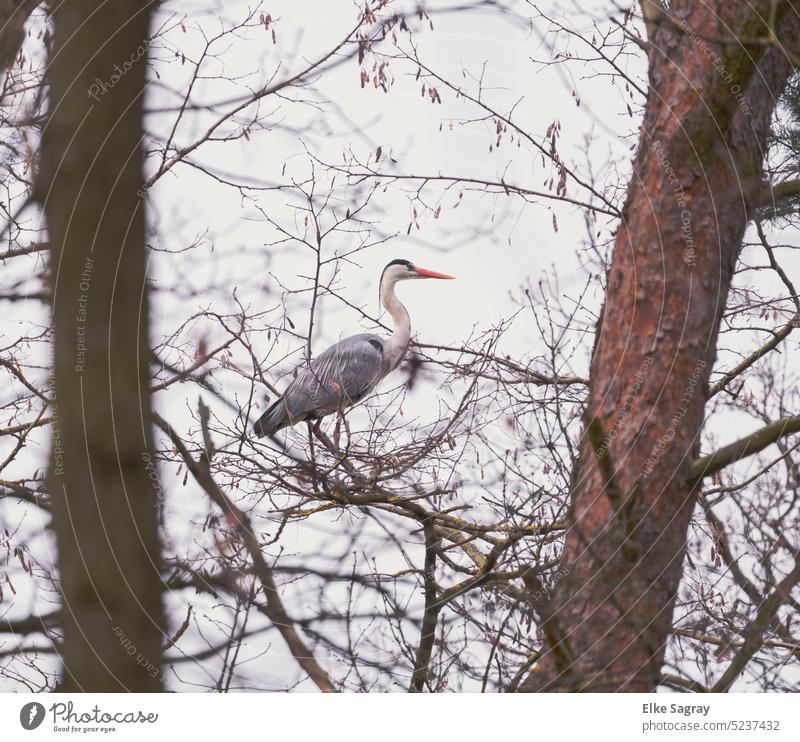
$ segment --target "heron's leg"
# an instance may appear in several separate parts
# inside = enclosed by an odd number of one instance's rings
[[[313,457],[314,453],[314,439],[319,437],[320,425],[321,420],[319,418],[313,421],[308,419],[305,422],[307,429],[309,440],[310,449]]]
[[[343,414],[340,406],[337,410],[337,415],[334,430],[333,442],[336,449],[339,450],[340,446],[340,433],[341,423],[343,419]]]
[[[321,418],[317,418],[316,420],[306,420],[305,422],[310,440],[318,436],[320,430]]]
[[[351,440],[351,432],[348,420],[342,411],[342,417],[346,433],[347,444],[347,448],[349,449]]]

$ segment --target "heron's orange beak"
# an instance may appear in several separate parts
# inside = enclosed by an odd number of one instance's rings
[[[428,278],[441,279],[454,280],[455,277],[445,274],[432,271],[422,268],[417,267],[415,270],[416,275],[422,278]]]

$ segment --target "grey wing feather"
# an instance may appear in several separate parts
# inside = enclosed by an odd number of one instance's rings
[[[282,428],[300,421],[320,417],[358,402],[374,388],[386,372],[383,350],[383,341],[379,336],[365,333],[343,339],[326,350],[301,369],[284,393],[264,414],[254,427],[258,435],[269,435]]]
[[[297,410],[325,412],[335,410],[341,404],[348,405],[357,402],[372,390],[383,375],[383,346],[380,337],[369,334],[362,334],[343,339],[324,351],[299,373],[285,393],[290,413],[294,416],[294,402],[299,403]]]

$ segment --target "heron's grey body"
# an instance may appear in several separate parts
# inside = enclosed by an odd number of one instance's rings
[[[394,332],[388,338],[366,332],[343,339],[300,368],[282,396],[271,405],[255,423],[254,432],[260,437],[271,435],[284,428],[306,420],[315,420],[334,412],[340,412],[365,398],[385,376],[399,365],[406,353],[410,339],[410,319],[407,311],[394,293],[396,281],[412,278],[449,278],[451,277],[416,268],[406,260],[395,260],[388,264],[381,275],[380,296],[383,306],[389,311],[394,323]]]
[[[330,347],[301,369],[280,398],[268,408],[255,425],[255,431],[260,435],[270,435],[283,428],[305,420],[313,420],[353,405],[367,396],[390,370],[387,366],[384,354],[384,339],[377,335],[365,333],[346,338]]]

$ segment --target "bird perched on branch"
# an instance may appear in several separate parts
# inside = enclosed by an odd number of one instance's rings
[[[452,279],[452,276],[417,267],[407,260],[397,259],[387,264],[382,273],[380,281],[380,301],[392,317],[394,328],[392,335],[387,337],[369,333],[356,334],[339,341],[301,368],[282,396],[271,405],[254,424],[254,432],[259,437],[267,436],[302,421],[317,420],[336,411],[341,418],[344,409],[357,403],[369,394],[381,380],[399,365],[406,353],[411,335],[410,316],[395,294],[395,286],[399,281],[419,279]]]

